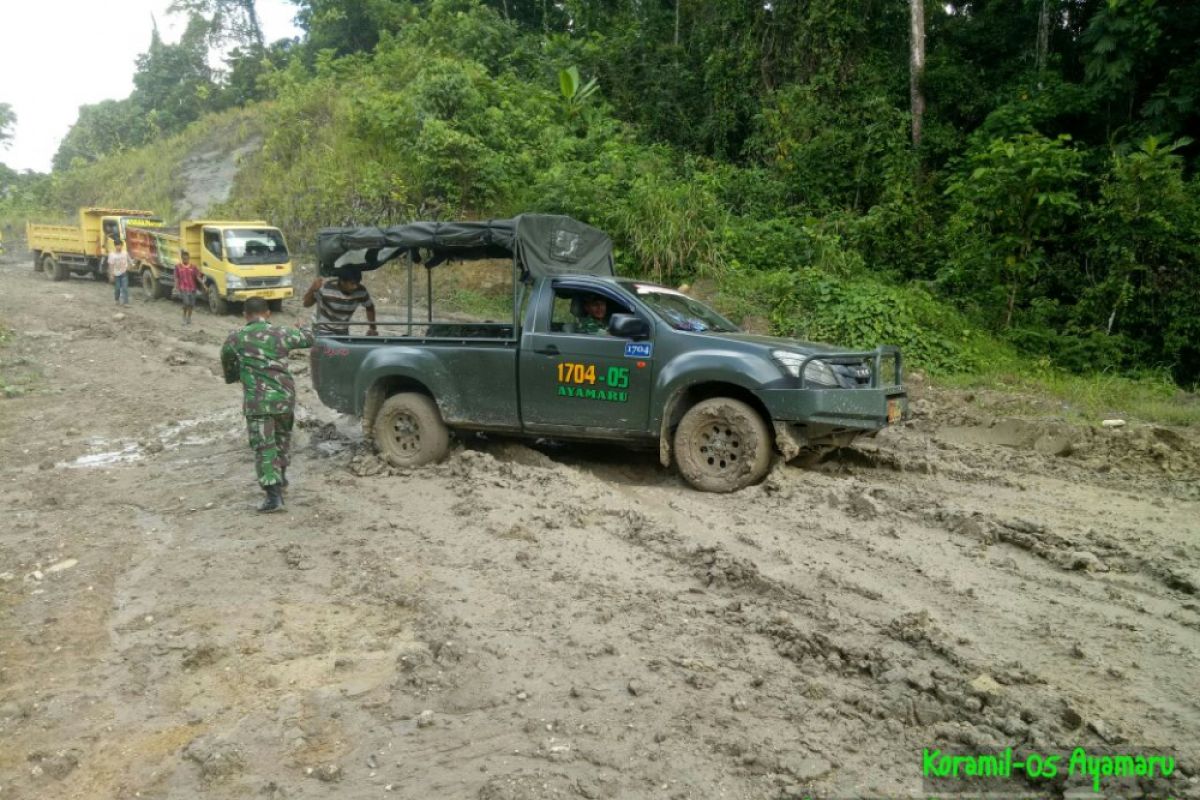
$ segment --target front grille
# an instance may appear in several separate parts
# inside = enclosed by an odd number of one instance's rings
[[[854,363],[834,363],[830,365],[839,376],[844,387],[852,388],[870,387],[872,380],[872,369],[869,364],[860,362]]]
[[[277,276],[271,276],[267,277],[249,277],[245,279],[246,287],[256,289],[261,288],[273,288],[281,286],[283,282],[283,277]]]

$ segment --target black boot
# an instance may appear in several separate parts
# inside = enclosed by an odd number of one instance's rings
[[[264,488],[266,494],[266,498],[262,504],[257,509],[259,513],[271,513],[285,510],[281,487],[278,485],[272,485]]]

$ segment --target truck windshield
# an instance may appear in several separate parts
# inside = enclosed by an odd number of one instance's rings
[[[679,292],[658,285],[629,281],[620,281],[624,286],[632,292],[658,316],[677,330],[691,331],[738,332],[738,327],[704,304]]]
[[[224,240],[227,257],[231,263],[240,265],[259,264],[278,264],[288,262],[289,256],[282,234],[276,229],[271,228],[259,229],[225,229]]]

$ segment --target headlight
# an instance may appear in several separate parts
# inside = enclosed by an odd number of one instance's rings
[[[806,383],[833,388],[840,387],[840,383],[830,366],[823,361],[814,360],[808,362],[804,369],[804,379]],[[772,358],[792,377],[800,378],[800,366],[807,357],[800,354],[787,351],[776,350],[772,352]]]
[[[239,289],[246,288],[246,282],[242,277],[234,275],[226,275],[226,285],[228,289]]]
[[[278,286],[283,287],[289,287],[293,286],[293,278],[290,274],[279,278]]]

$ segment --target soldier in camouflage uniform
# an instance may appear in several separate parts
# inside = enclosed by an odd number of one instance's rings
[[[272,326],[269,322],[270,314],[266,300],[251,297],[244,305],[245,326],[229,335],[221,350],[221,359],[226,383],[242,382],[244,389],[243,413],[246,418],[250,446],[254,450],[257,479],[268,496],[257,511],[266,513],[284,510],[283,490],[288,484],[286,473],[291,433],[294,422],[295,386],[287,364],[289,350],[311,347],[315,338],[310,330]]]
[[[582,303],[584,315],[578,319],[576,326],[576,332],[590,334],[607,334],[609,317],[607,300],[601,296],[592,294],[585,297]]]

